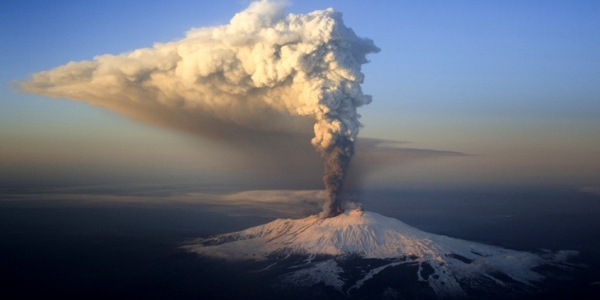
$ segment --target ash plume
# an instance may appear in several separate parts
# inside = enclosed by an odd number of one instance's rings
[[[117,55],[100,55],[89,61],[71,62],[48,71],[33,74],[31,80],[20,83],[22,91],[46,96],[84,101],[92,105],[103,107],[140,121],[190,131],[205,137],[233,143],[237,140],[257,136],[248,133],[298,135],[306,134],[308,119],[314,122],[312,144],[321,154],[325,162],[325,173],[323,179],[329,197],[324,206],[322,216],[332,216],[340,206],[339,197],[347,169],[354,151],[354,144],[361,125],[356,108],[371,102],[371,97],[363,94],[360,86],[364,78],[360,65],[367,63],[366,54],[379,52],[372,40],[358,37],[353,30],[344,25],[341,14],[331,8],[306,14],[284,14],[285,2],[262,1],[253,3],[245,10],[236,14],[227,25],[191,29],[183,39],[166,43],[156,43],[152,48],[144,48]]]

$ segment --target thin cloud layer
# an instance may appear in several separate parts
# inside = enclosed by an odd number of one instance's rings
[[[135,189],[128,191],[127,189],[114,193],[114,187],[106,186],[107,193],[102,193],[103,187],[93,187],[91,193],[85,189],[69,189],[55,190],[33,193],[7,194],[0,199],[1,203],[14,205],[22,207],[57,206],[65,205],[70,206],[88,206],[93,205],[104,206],[129,204],[146,205],[175,205],[179,204],[188,205],[198,205],[203,206],[205,210],[212,211],[228,215],[238,215],[268,217],[301,217],[317,214],[320,210],[321,203],[327,198],[324,190],[256,190],[237,192],[189,192],[179,193],[174,190],[165,193],[160,191],[148,192],[152,187],[138,187],[140,193]]]

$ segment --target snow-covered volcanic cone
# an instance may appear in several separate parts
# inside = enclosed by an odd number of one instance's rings
[[[438,297],[463,297],[482,286],[489,290],[495,285],[507,289],[526,290],[545,278],[544,265],[554,270],[571,266],[566,261],[575,251],[544,252],[540,254],[512,250],[425,232],[410,226],[398,220],[359,209],[345,212],[335,217],[325,219],[314,216],[296,220],[288,219],[279,219],[267,224],[241,231],[198,240],[184,247],[190,251],[205,256],[223,258],[229,260],[275,260],[272,266],[283,263],[290,257],[305,257],[280,277],[282,283],[304,286],[324,284],[349,295],[385,269],[402,265],[418,266],[414,279],[419,282],[426,283]],[[350,259],[360,259],[381,262],[362,266],[358,275],[350,276],[344,267]]]

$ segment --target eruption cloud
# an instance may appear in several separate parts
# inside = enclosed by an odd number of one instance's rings
[[[370,39],[358,37],[353,30],[344,25],[341,14],[331,8],[306,14],[284,14],[285,2],[261,1],[253,3],[245,10],[235,15],[227,25],[191,29],[183,39],[166,43],[158,43],[151,47],[117,55],[102,55],[94,57],[93,61],[70,62],[51,70],[33,74],[31,80],[19,84],[22,91],[46,96],[80,100],[96,106],[100,106],[140,121],[188,130],[206,137],[226,140],[236,138],[232,131],[290,134],[303,133],[302,126],[311,117],[314,121],[314,136],[311,143],[321,154],[325,162],[323,179],[328,197],[321,215],[325,217],[335,215],[340,206],[339,199],[345,175],[354,152],[354,145],[361,125],[357,108],[371,102],[371,96],[363,94],[360,86],[364,78],[360,65],[367,63],[366,55],[380,51]]]

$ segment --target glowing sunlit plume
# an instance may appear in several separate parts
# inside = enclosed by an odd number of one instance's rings
[[[225,140],[237,138],[236,130],[247,130],[259,132],[300,133],[306,117],[314,119],[314,136],[312,143],[325,159],[324,181],[329,198],[324,206],[322,216],[330,216],[340,207],[339,196],[347,168],[354,151],[354,146],[360,125],[356,108],[371,102],[371,97],[362,93],[361,86],[364,76],[361,72],[361,65],[367,63],[366,54],[380,51],[371,40],[359,37],[343,23],[341,14],[330,9],[304,14],[284,14],[285,3],[281,2],[261,1],[252,3],[247,9],[235,15],[228,25],[191,29],[183,39],[117,55],[103,55],[95,57],[93,61],[72,62],[54,69],[34,74],[31,80],[20,85],[24,91],[52,97],[60,97],[80,100],[103,107],[142,121],[188,130],[204,136]]]

